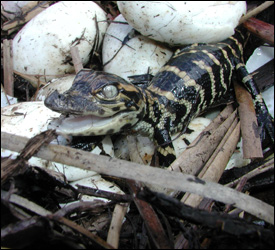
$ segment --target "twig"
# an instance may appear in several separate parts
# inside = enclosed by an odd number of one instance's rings
[[[273,4],[274,4],[274,1],[265,1],[264,3],[250,11],[240,19],[239,24],[239,25],[241,24],[253,16],[257,15],[258,14]]]
[[[233,112],[213,133],[207,134],[200,140],[195,147],[188,147],[171,165],[168,169],[174,171],[179,171],[190,174],[194,174],[198,173],[212,154],[222,139],[224,135],[231,125],[234,120],[236,116],[236,112]],[[205,132],[207,131],[207,127],[204,131]]]
[[[238,122],[238,118],[235,118],[235,119],[224,136],[222,140],[213,153],[198,176],[200,178],[202,178],[206,176],[205,174],[209,169],[212,166],[213,162],[217,160],[218,155],[220,155],[225,152],[226,149],[229,149],[228,147],[230,143],[233,143],[232,147],[230,144],[230,151],[233,153],[236,147],[237,141],[235,145],[235,143],[236,139],[238,142],[239,138],[239,134],[240,134],[239,128],[238,126],[236,131],[236,128]],[[224,167],[221,171],[223,172],[231,156],[228,159],[223,157],[220,160],[224,163],[222,164],[217,164]],[[214,181],[218,182],[219,178],[217,179],[212,179],[210,180]],[[212,172],[219,175],[216,170],[212,171]]]
[[[210,228],[214,228],[223,230],[225,232],[238,236],[248,234],[259,234],[260,231],[263,234],[273,235],[272,230],[268,230],[264,229],[260,226],[248,223],[244,220],[238,218],[234,218],[226,214],[221,214],[214,212],[209,213],[208,211],[196,209],[186,205],[182,203],[176,199],[159,193],[155,193],[145,188],[142,192],[139,192],[138,197],[149,202],[153,205],[157,207],[166,214],[187,220],[194,223],[204,225]]]
[[[133,199],[139,211],[139,212],[143,219],[147,229],[148,233],[155,245],[159,249],[167,249],[173,247],[166,235],[163,227],[159,219],[154,210],[150,204],[137,198],[136,196],[138,192],[143,185],[139,182],[136,182],[132,180],[127,180],[127,183],[133,195]],[[137,162],[135,163],[143,164],[143,160],[138,153],[137,147],[137,143],[134,136],[127,136],[127,141],[129,149],[130,158],[132,162]]]
[[[47,146],[42,147],[36,156],[44,159],[69,165],[88,170],[95,171],[99,173],[117,177],[135,180],[154,185],[159,185],[176,190],[193,193],[228,204],[233,204],[237,207],[242,209],[274,225],[274,208],[271,206],[253,197],[241,193],[216,183],[202,180],[194,176],[190,175],[147,166],[135,163],[112,158],[105,156],[97,155],[80,150],[64,146],[51,144]],[[1,132],[1,147],[7,149],[18,152],[22,150],[28,141],[27,138],[3,132]]]
[[[218,151],[215,158],[212,162],[205,164],[208,166],[206,171],[203,172],[199,174],[199,177],[205,180],[217,182],[220,178],[227,164],[235,149],[239,139],[240,133],[240,125],[239,123],[236,127],[235,125],[233,132],[229,131],[229,135],[227,140],[222,147],[218,147],[217,151]],[[181,201],[188,205],[195,207],[197,207],[200,203],[202,200],[204,198],[195,194],[185,194],[185,195]]]
[[[97,197],[105,198],[116,202],[127,202],[132,201],[132,195],[114,193],[112,192],[101,190],[94,188],[83,186],[77,184],[77,191],[81,193],[82,194],[89,195]]]
[[[13,65],[12,46],[12,40],[7,40],[6,38],[3,42],[3,55],[4,73],[4,87],[6,94],[13,97],[14,95],[14,86],[13,69]]]
[[[170,242],[165,233],[164,229],[153,208],[150,204],[145,201],[141,200],[137,198],[137,194],[140,190],[142,185],[138,182],[130,180],[127,180],[127,183],[134,197],[134,201],[138,209],[140,214],[144,221],[147,230],[149,235],[157,249],[170,249],[173,247]]]
[[[50,214],[49,218],[53,220],[63,224],[67,226],[84,235],[90,239],[95,242],[102,247],[108,249],[114,249],[114,247],[109,244],[98,236],[92,233],[88,230],[72,221],[66,218],[58,216],[53,215],[51,216]]]
[[[270,170],[273,169],[274,169],[274,158],[272,158],[262,165],[249,172],[241,177],[231,182],[226,184],[225,186],[230,187],[232,187],[236,185],[241,179],[245,177],[248,180],[260,174]]]
[[[25,146],[20,155],[14,160],[10,159],[6,159],[5,161],[1,161],[1,180],[2,184],[4,182],[10,177],[16,173],[23,170],[21,164],[26,161],[30,159],[44,144],[50,143],[55,137],[55,132],[52,130],[48,130],[34,137],[30,140],[28,142]]]
[[[14,73],[25,79],[31,83],[33,87],[34,86],[36,89],[38,86],[39,85],[45,85],[48,83],[45,81],[41,80],[41,78],[47,76],[55,78],[67,76],[65,74],[61,75],[35,75],[25,74],[15,70],[13,70]]]
[[[24,207],[25,209],[30,211],[41,216],[46,216],[52,214],[51,212],[33,202],[23,197],[16,194],[10,194],[7,192],[3,190],[1,190],[1,197],[4,201],[8,201],[12,203],[21,206],[19,207]]]

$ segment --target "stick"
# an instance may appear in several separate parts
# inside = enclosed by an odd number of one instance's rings
[[[139,199],[136,197],[139,190],[143,187],[142,183],[131,180],[127,180],[127,183],[133,196],[133,199],[139,211],[139,212],[143,219],[149,235],[153,242],[155,246],[159,249],[168,249],[174,247],[170,243],[165,233],[165,231],[157,215],[151,205],[148,203]],[[130,157],[131,161],[136,163],[143,164],[143,160],[137,152],[137,142],[135,136],[127,136],[127,141],[129,149]]]
[[[231,125],[234,120],[236,116],[236,112],[233,112],[226,120],[222,125],[211,134],[207,133],[208,134],[202,137],[202,138],[196,146],[190,146],[173,162],[169,168],[169,170],[178,171],[189,174],[194,174],[198,173],[212,154],[222,139],[224,135]]]
[[[36,156],[44,159],[89,170],[95,171],[99,173],[117,177],[135,180],[154,185],[161,185],[168,188],[196,194],[228,204],[233,204],[237,207],[270,223],[274,225],[274,207],[259,200],[216,183],[202,180],[194,176],[190,175],[147,166],[135,163],[94,154],[80,150],[64,146],[51,144],[41,148]],[[28,138],[7,133],[1,131],[1,147],[7,149],[18,152],[20,152],[28,142]]]
[[[247,29],[254,35],[260,38],[271,45],[272,46],[274,46],[274,25],[272,25],[262,21],[255,18],[250,18],[250,19],[244,22],[243,26]]]
[[[230,135],[227,141],[224,145],[221,151],[221,149],[220,149],[216,157],[211,164],[204,173],[198,175],[201,179],[211,181],[218,182],[225,168],[235,149],[237,145],[239,139],[240,133],[240,124],[238,124]],[[203,197],[199,196],[195,194],[185,194],[185,195],[181,201],[185,201],[184,203],[191,206],[196,207],[199,205],[203,198]]]
[[[122,225],[124,217],[127,212],[129,205],[128,203],[124,204],[116,204],[116,205],[113,212],[112,217],[111,223],[109,229],[107,239],[107,243],[117,249],[119,245],[119,238]]]
[[[267,161],[267,162],[251,171],[237,179],[231,182],[226,184],[225,186],[232,187],[236,185],[241,179],[245,177],[248,180],[260,174],[270,170],[273,169],[274,169],[274,158],[271,159]]]
[[[237,102],[238,100],[239,105],[238,109],[240,118],[241,125],[241,129],[243,141],[243,158],[248,159],[263,158],[261,142],[256,114],[254,107],[252,98],[249,92],[241,86],[234,81],[234,85],[236,96]]]
[[[273,4],[274,4],[274,1],[265,1],[264,3],[248,12],[248,13],[241,18],[239,22],[239,26],[241,24],[253,16],[257,15],[258,14]]]

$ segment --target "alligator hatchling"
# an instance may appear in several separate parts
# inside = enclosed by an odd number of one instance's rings
[[[265,104],[252,78],[247,71],[242,59],[244,38],[240,32],[236,31],[235,35],[221,42],[213,44],[193,44],[177,51],[168,62],[160,70],[147,85],[134,85],[113,74],[88,70],[82,70],[76,75],[74,83],[70,89],[62,94],[56,91],[46,98],[45,103],[47,107],[64,115],[58,120],[57,133],[79,136],[102,135],[118,133],[129,133],[138,132],[149,136],[155,141],[159,159],[163,166],[167,166],[175,160],[175,152],[170,138],[173,133],[184,131],[191,120],[204,110],[220,102],[231,89],[231,79],[234,72],[253,96],[258,117],[258,121],[261,132],[266,131],[274,143],[274,134],[273,119],[269,114]]]

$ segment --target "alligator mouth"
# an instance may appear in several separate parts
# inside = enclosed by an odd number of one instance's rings
[[[62,134],[77,136],[81,136],[81,135],[85,136],[92,135],[102,135],[107,134],[108,130],[110,130],[110,127],[116,125],[114,124],[115,116],[107,117],[100,117],[92,115],[86,115],[82,116],[78,115],[71,115],[67,116],[61,115],[59,118],[53,119],[50,123],[48,127],[50,129],[55,129],[57,133]]]

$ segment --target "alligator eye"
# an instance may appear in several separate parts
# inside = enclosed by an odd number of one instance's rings
[[[102,89],[102,93],[104,97],[110,99],[116,97],[118,94],[118,90],[116,86],[112,85],[108,85],[106,86]]]

